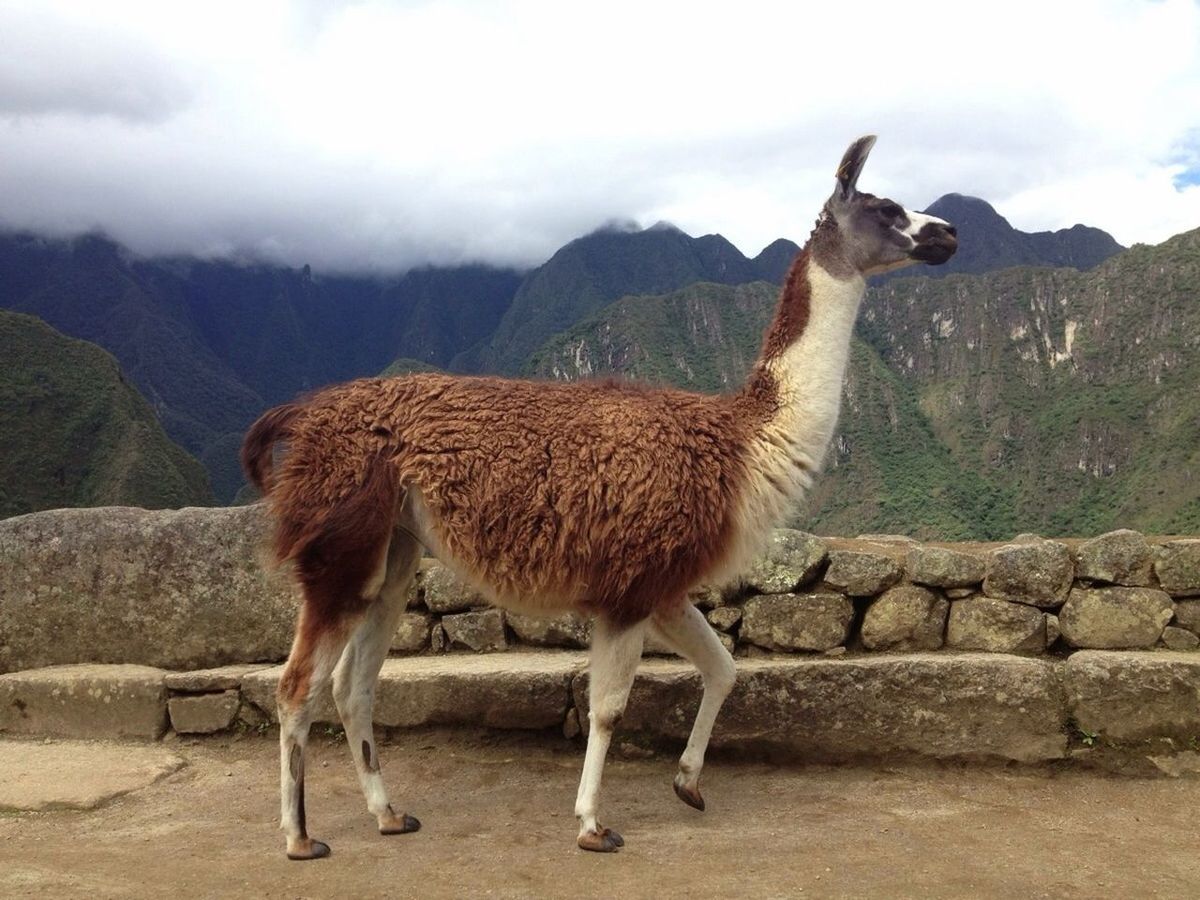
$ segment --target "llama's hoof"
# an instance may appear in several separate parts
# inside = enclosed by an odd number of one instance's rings
[[[596,831],[586,832],[580,835],[578,839],[578,846],[582,849],[595,852],[615,852],[624,845],[624,841],[620,834],[608,828],[603,828]]]
[[[327,857],[332,853],[329,845],[321,841],[308,838],[302,838],[294,841],[288,840],[287,859],[295,861],[299,861],[319,859]]]
[[[698,781],[694,784],[690,785],[685,782],[682,773],[678,773],[675,778],[673,784],[676,795],[686,804],[699,811],[705,811],[705,802],[699,790]]]
[[[397,815],[389,808],[388,812],[379,817],[379,834],[384,835],[393,835],[409,833],[419,831],[421,827],[420,821],[411,815],[405,814]]]

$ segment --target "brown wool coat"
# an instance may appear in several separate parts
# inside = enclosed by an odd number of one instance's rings
[[[503,605],[545,610],[578,608],[627,624],[645,618],[657,604],[680,598],[723,560],[734,526],[734,502],[746,477],[744,448],[754,427],[769,411],[759,388],[736,395],[710,396],[609,381],[564,384],[420,374],[391,379],[365,379],[325,389],[304,401],[270,411],[250,430],[244,452],[248,472],[267,489],[277,523],[276,550],[279,558],[298,561],[300,578],[333,565],[356,567],[351,582],[365,583],[406,496],[419,497],[423,529],[447,562]],[[287,445],[283,464],[270,474],[270,448],[279,439]]]

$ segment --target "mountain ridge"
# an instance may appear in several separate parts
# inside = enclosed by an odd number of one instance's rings
[[[291,268],[250,261],[205,260],[189,257],[141,258],[100,234],[87,234],[69,240],[0,231],[0,307],[36,315],[64,333],[96,343],[112,353],[155,410],[169,435],[205,464],[217,496],[228,502],[243,484],[236,451],[245,428],[267,406],[328,383],[379,372],[394,360],[464,372],[521,373],[548,340],[626,296],[658,295],[698,283],[741,284],[781,282],[800,247],[780,237],[751,258],[719,234],[692,237],[667,222],[644,229],[627,223],[605,226],[566,244],[542,265],[522,272],[479,265],[416,268],[394,278],[314,273],[309,267]],[[1044,239],[1014,230],[985,202],[947,194],[930,208],[967,203],[1001,222],[1019,251],[1087,262],[1092,230],[1056,232]]]

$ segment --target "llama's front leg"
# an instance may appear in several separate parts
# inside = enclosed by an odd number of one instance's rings
[[[313,702],[328,686],[332,670],[345,642],[344,631],[338,628],[321,628],[312,622],[306,608],[301,613],[296,639],[279,683],[277,694],[277,708],[280,725],[281,816],[280,827],[285,832],[287,857],[293,860],[317,859],[330,855],[330,845],[308,837],[306,826],[304,774],[305,770],[305,751],[311,726]]]
[[[618,629],[599,618],[593,631],[590,658],[589,685],[589,733],[583,769],[575,809],[580,825],[578,844],[582,849],[603,852],[613,852],[625,843],[617,832],[601,826],[597,820],[598,798],[605,760],[615,726],[623,713],[641,655],[644,637],[645,622],[625,629]]]
[[[687,804],[699,810],[705,809],[705,803],[699,789],[699,781],[710,736],[721,706],[733,687],[736,674],[734,661],[700,611],[686,602],[656,613],[652,624],[666,642],[697,667],[703,679],[703,695],[686,748],[681,757],[679,771],[674,781],[675,793]]]
[[[385,581],[379,595],[350,639],[334,674],[333,693],[369,811],[376,816],[380,833],[387,836],[418,831],[421,823],[413,816],[395,812],[390,803],[382,776],[379,755],[373,732],[373,706],[378,675],[405,604],[408,587],[419,561],[419,545],[408,536],[396,533],[390,547]]]

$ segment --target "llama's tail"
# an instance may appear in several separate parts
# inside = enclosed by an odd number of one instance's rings
[[[276,444],[287,439],[290,434],[290,427],[300,412],[300,406],[293,404],[285,404],[268,410],[248,430],[241,446],[240,459],[242,467],[248,479],[263,496],[269,495],[272,485],[273,451]]]
[[[301,564],[301,578],[311,577],[335,563],[351,577],[366,578],[378,560],[379,547],[386,548],[393,526],[401,492],[395,465],[384,451],[361,460],[363,466],[358,471],[346,470],[347,483],[332,502],[314,496],[310,485],[287,482],[272,500],[276,512],[275,551],[278,561],[296,560]],[[351,571],[356,565],[361,569],[356,577]]]
[[[302,579],[324,569],[335,559],[344,570],[355,559],[367,560],[360,575],[365,579],[391,532],[400,490],[396,468],[386,447],[366,448],[357,441],[340,442],[334,437],[316,444],[295,426],[305,407],[303,403],[281,405],[265,412],[248,430],[239,453],[246,476],[269,501],[274,521],[274,548],[277,561],[300,561]],[[286,441],[292,462],[276,473],[273,468],[274,447]]]

